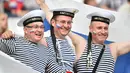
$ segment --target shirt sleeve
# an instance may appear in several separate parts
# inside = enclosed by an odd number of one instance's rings
[[[9,40],[4,39],[0,39],[0,50],[5,53],[8,54],[8,55],[13,53],[15,49],[15,41],[12,37],[12,39],[7,39]]]

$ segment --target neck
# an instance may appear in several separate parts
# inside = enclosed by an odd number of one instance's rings
[[[103,45],[105,43],[103,42],[98,42],[94,40],[92,40],[92,43],[95,44],[99,44]]]
[[[39,41],[38,42],[34,41],[28,37],[26,36],[23,37],[28,41],[29,41],[33,43],[38,43]]]
[[[64,41],[65,37],[63,36],[59,36],[55,35],[56,37],[56,39],[63,39]]]
[[[62,36],[60,33],[59,35],[56,31],[54,32],[56,39],[65,39],[65,36]]]
[[[43,36],[43,40],[42,38],[39,43],[45,45],[47,48],[48,46],[48,45],[45,38]]]

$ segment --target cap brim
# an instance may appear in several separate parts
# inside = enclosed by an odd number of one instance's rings
[[[17,25],[21,27],[23,26],[23,22],[29,18],[38,16],[42,17],[43,21],[45,18],[45,13],[41,10],[33,10],[31,11],[26,14],[18,21]]]

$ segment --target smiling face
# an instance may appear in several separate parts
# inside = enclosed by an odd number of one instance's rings
[[[25,26],[24,27],[25,38],[26,38],[30,41],[37,43],[38,42],[43,38],[44,32],[44,26],[42,22],[34,22],[32,23],[31,23]]]
[[[64,39],[67,34],[68,36],[69,31],[70,32],[72,25],[72,17],[69,16],[59,15],[57,16],[55,17],[57,18],[52,19],[51,23],[54,28],[54,32],[57,38],[62,39]]]
[[[92,31],[92,42],[98,44],[103,44],[106,39],[107,39],[108,35],[108,31],[109,25],[103,22],[95,21],[93,21],[90,26],[89,28],[91,33]],[[94,33],[93,34],[93,32],[94,32]]]

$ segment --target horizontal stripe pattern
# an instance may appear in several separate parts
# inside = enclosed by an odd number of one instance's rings
[[[65,72],[62,67],[60,67],[53,56],[49,53],[48,52],[49,49],[43,45],[34,43],[31,42],[22,37],[17,37],[7,40],[1,39],[0,42],[0,50],[4,52],[17,60],[18,60],[27,65],[28,66],[32,67],[33,69],[38,71],[42,73],[58,73]]]
[[[59,65],[63,67],[65,69],[63,70],[69,71],[73,71],[73,64],[75,60],[75,56],[74,49],[72,49],[72,48],[66,39],[65,40],[57,39],[56,41],[58,49],[57,47],[58,51],[58,54],[57,52],[58,56],[58,61]],[[56,59],[56,53],[55,53],[52,41],[51,37],[48,37],[47,40],[49,46],[50,52],[50,54],[51,52]]]
[[[98,44],[99,45],[95,44],[92,44],[92,58],[93,66],[92,66],[88,68],[87,67],[87,45],[86,48],[83,53],[79,60],[76,62],[76,69],[78,73],[92,73],[92,71],[97,61],[97,57],[98,58],[100,53],[103,46]],[[114,59],[111,54],[110,51],[109,47],[106,45],[106,47],[102,57],[100,61],[97,69],[96,72],[111,73],[113,73],[114,69],[114,65],[115,65]]]

